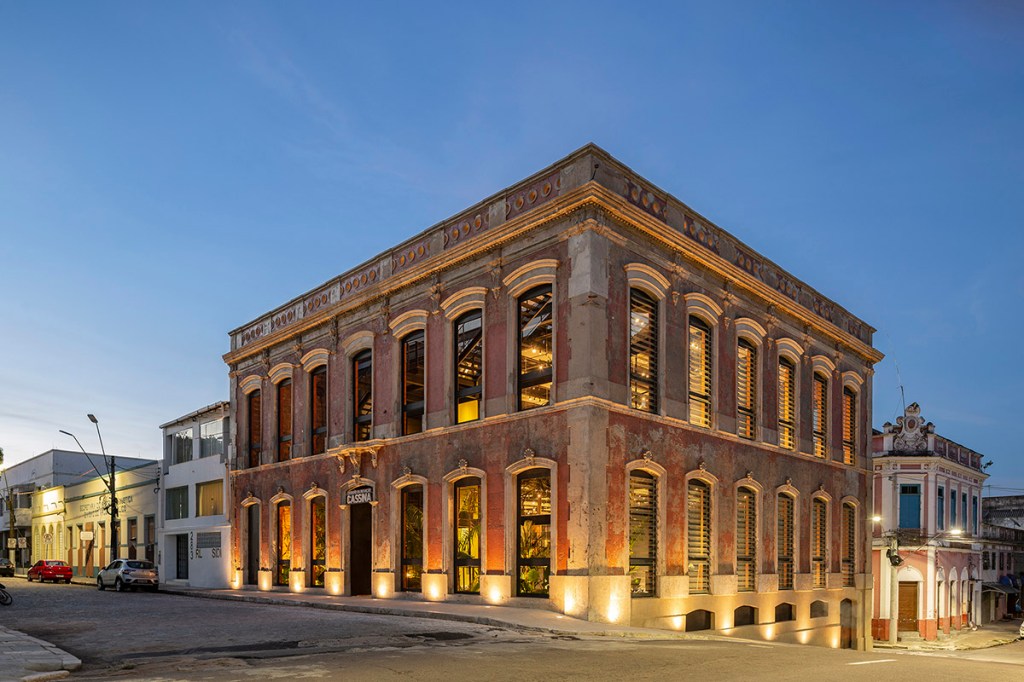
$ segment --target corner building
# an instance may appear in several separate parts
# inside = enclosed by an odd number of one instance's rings
[[[870,646],[870,537],[866,531],[872,365],[883,357],[871,345],[873,329],[591,144],[562,160],[231,333],[230,369],[235,451],[232,474],[235,582],[239,586],[540,607],[596,621],[858,648]]]

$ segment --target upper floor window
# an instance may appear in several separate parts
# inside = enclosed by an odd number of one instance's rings
[[[950,489],[950,501],[949,505],[950,509],[950,524],[951,528],[957,528],[957,491],[954,489]]]
[[[321,365],[313,370],[310,374],[310,431],[311,455],[326,452],[327,438],[327,369],[325,365]]]
[[[657,552],[657,480],[649,473],[637,470],[630,473],[629,482],[629,539],[630,561],[629,571],[632,596],[651,596],[655,595]]]
[[[423,424],[425,397],[425,331],[419,330],[410,333],[402,340],[402,431],[404,435],[419,433],[423,430]]]
[[[543,285],[529,291],[519,299],[518,340],[518,381],[519,409],[524,410],[547,405],[551,402],[553,351],[552,289],[550,285]]]
[[[972,509],[971,526],[973,534],[977,535],[979,530],[978,527],[978,496],[972,496]]]
[[[455,320],[454,325],[455,386],[456,424],[477,420],[480,415],[480,407],[482,398],[483,356],[482,311],[477,308],[464,314]]]
[[[777,569],[779,588],[789,590],[794,588],[793,576],[794,572],[794,497],[781,492],[777,499],[777,535],[776,539],[777,561]]]
[[[855,563],[856,553],[856,517],[855,508],[852,504],[844,503],[842,509],[842,530],[843,534],[841,546],[841,570],[844,586],[854,586]]]
[[[791,450],[795,449],[795,367],[793,362],[785,357],[780,357],[778,371],[778,430],[779,446]]]
[[[658,301],[642,290],[635,288],[630,288],[630,391],[632,407],[654,413],[658,412]]]
[[[183,519],[188,517],[188,486],[181,486],[166,489],[165,506],[165,518],[168,520]]]
[[[224,443],[224,419],[217,419],[201,424],[200,429],[201,442],[200,440],[201,457],[216,456],[223,456],[225,452]]]
[[[742,591],[755,591],[756,584],[757,534],[756,492],[748,488],[740,488],[737,492],[736,547],[736,560],[737,590]]]
[[[707,428],[711,427],[712,401],[712,372],[711,329],[700,317],[689,316],[689,415],[691,423]]]
[[[691,594],[706,593],[710,590],[711,551],[711,488],[705,481],[691,480],[688,485],[687,546],[688,559],[689,587]]]
[[[813,455],[823,458],[827,456],[828,424],[828,381],[821,373],[814,373],[812,387],[812,421]]]
[[[937,505],[936,512],[937,510],[936,519],[937,529],[942,531],[945,527],[945,487],[939,486],[937,490]]]
[[[280,382],[277,389],[277,458],[279,462],[288,460],[291,456],[292,440],[292,381],[288,379]]]
[[[962,491],[962,514],[961,519],[962,529],[965,534],[969,532],[968,503],[968,495],[966,491]]]
[[[826,588],[827,558],[827,503],[822,498],[815,498],[812,503],[811,534],[811,559],[813,583],[814,588]]]
[[[850,465],[856,464],[856,452],[857,448],[856,437],[857,432],[856,395],[852,389],[844,386],[843,393],[843,401],[842,406],[843,410],[842,439],[844,463]]]
[[[171,460],[172,464],[179,464],[192,460],[192,429],[188,429],[172,434],[171,439]]]
[[[921,529],[921,515],[920,511],[921,489],[920,485],[914,484],[901,484],[899,487],[899,528],[908,529]]]
[[[261,463],[262,439],[262,422],[261,391],[256,390],[248,395],[248,407],[247,414],[249,430],[248,431],[248,463],[249,467],[258,467]]]
[[[747,439],[756,439],[756,413],[757,363],[757,352],[755,346],[745,339],[740,339],[737,344],[736,367],[737,389],[737,435]]]
[[[223,506],[223,480],[208,481],[210,482],[198,483],[196,486],[196,516],[204,516],[219,515],[224,513]]]
[[[354,441],[360,441],[369,440],[372,436],[372,354],[371,350],[365,350],[356,355],[353,359],[353,378],[354,396],[353,409]]]

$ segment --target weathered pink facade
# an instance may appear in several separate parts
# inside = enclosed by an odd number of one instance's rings
[[[251,582],[271,590],[275,563],[282,557],[276,525],[282,501],[290,506],[288,589],[311,589],[311,499],[326,499],[326,591],[403,597],[402,490],[423,490],[422,583],[414,598],[539,606],[593,620],[678,629],[710,628],[723,633],[834,646],[869,647],[871,592],[868,527],[871,367],[882,357],[871,345],[871,328],[596,148],[590,146],[232,333],[230,364],[235,451],[233,472],[236,586]],[[539,284],[552,286],[554,350],[551,405],[518,411],[518,298]],[[517,595],[517,561],[521,544],[516,481],[539,469],[550,478],[550,574],[546,600]],[[658,410],[653,413],[630,407],[630,288],[639,288],[657,301]],[[479,420],[457,424],[453,382],[453,321],[472,308],[483,310],[483,395]],[[653,477],[657,493],[656,588],[651,596],[633,596],[630,575],[630,472]],[[480,575],[478,590],[455,595],[453,489],[459,480],[479,479],[481,496]],[[687,334],[690,316],[700,317],[712,329],[711,427],[691,422]],[[424,432],[402,436],[401,339],[420,329],[426,336]],[[690,590],[687,486],[692,479],[709,486],[711,547],[709,589]],[[741,592],[736,578],[736,493],[741,488],[756,496],[756,588]],[[737,436],[736,346],[741,337],[756,349],[756,427],[753,439]],[[373,438],[354,443],[352,358],[366,349],[373,351]],[[777,500],[782,493],[795,501],[793,588],[780,589],[776,571]],[[795,448],[779,446],[777,370],[780,354],[795,361]],[[327,364],[328,437],[325,453],[311,453],[310,375]],[[275,386],[292,381],[292,456],[278,462]],[[827,506],[825,573],[817,587],[812,579],[811,507],[816,499]],[[812,376],[827,378],[826,444],[823,456],[812,455]],[[262,397],[260,462],[249,462],[249,400],[257,389]],[[854,394],[853,433],[843,432],[843,388]],[[855,510],[855,540],[844,543],[843,510]],[[348,504],[348,491],[371,486],[373,502]],[[844,436],[856,443],[851,461],[844,461]],[[365,523],[372,531],[368,552],[360,541]],[[735,624],[733,616],[745,607],[749,624]]]

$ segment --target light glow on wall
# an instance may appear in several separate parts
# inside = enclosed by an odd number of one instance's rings
[[[328,571],[325,575],[325,589],[332,595],[338,595],[342,594],[343,588],[343,573],[339,571]]]
[[[300,569],[298,569],[289,571],[289,584],[291,592],[300,593],[305,590],[305,571]]]
[[[268,570],[259,570],[258,587],[260,591],[268,591],[272,589],[272,573]]]
[[[680,631],[684,629],[685,625],[685,617],[681,615],[671,617],[671,623],[673,628]]]

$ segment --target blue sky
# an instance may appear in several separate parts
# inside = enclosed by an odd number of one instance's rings
[[[0,23],[0,442],[11,464],[54,447],[75,447],[58,429],[74,431],[90,450],[99,448],[86,412],[98,415],[109,452],[158,458],[161,423],[227,397],[226,332],[592,141],[875,327],[877,345],[887,356],[875,375],[874,426],[901,414],[900,381],[940,433],[987,455],[995,493],[1024,492],[1024,448],[1014,428],[1023,372],[1017,345],[1024,336],[1024,198],[1024,6],[1017,2],[973,2],[471,3],[1,3]]]

